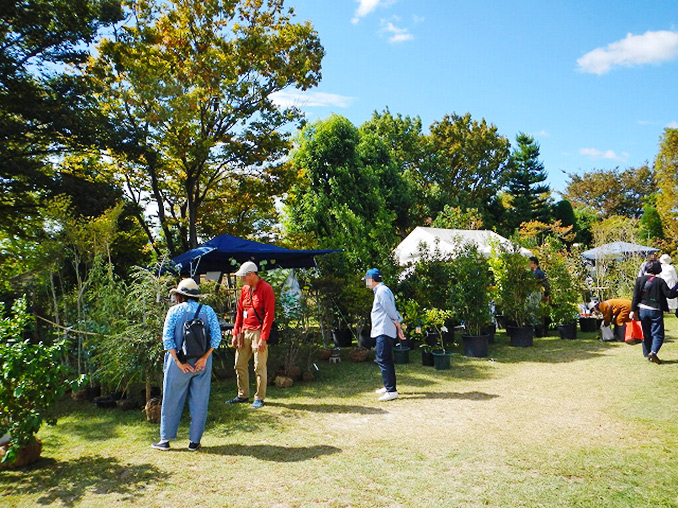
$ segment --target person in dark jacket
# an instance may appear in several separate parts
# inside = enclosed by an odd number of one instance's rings
[[[648,262],[645,270],[647,274],[637,278],[634,289],[630,316],[632,320],[637,314],[640,319],[643,331],[643,354],[649,360],[657,364],[661,363],[657,355],[664,341],[664,329],[663,312],[668,311],[667,298],[674,298],[678,293],[678,283],[670,289],[663,279],[657,276],[661,271],[661,263],[656,260]]]

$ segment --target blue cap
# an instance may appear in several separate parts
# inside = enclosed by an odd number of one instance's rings
[[[381,275],[380,270],[376,268],[372,268],[367,270],[365,277],[363,277],[363,280],[370,278],[380,277]]]

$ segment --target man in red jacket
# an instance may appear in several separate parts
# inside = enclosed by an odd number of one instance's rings
[[[267,342],[274,318],[275,308],[275,297],[272,286],[258,276],[258,269],[255,263],[250,261],[242,264],[235,275],[241,277],[243,284],[238,305],[234,327],[232,333],[233,338],[232,343],[236,349],[235,360],[235,368],[238,392],[236,397],[228,402],[228,404],[249,402],[249,376],[248,367],[250,358],[254,356],[254,370],[256,378],[256,391],[252,407],[256,409],[263,406],[266,393],[267,381],[267,359],[268,355]]]

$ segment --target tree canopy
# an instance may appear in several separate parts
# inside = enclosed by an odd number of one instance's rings
[[[289,149],[289,134],[281,128],[302,118],[297,108],[282,108],[275,103],[273,93],[291,86],[304,90],[318,84],[324,51],[311,23],[293,23],[293,10],[284,11],[282,0],[269,0],[265,2],[236,2],[225,0],[188,0],[172,3],[153,0],[128,4],[128,22],[117,28],[114,37],[100,42],[97,58],[91,61],[88,69],[102,107],[109,119],[112,130],[105,141],[106,152],[115,162],[115,176],[129,199],[138,205],[138,219],[158,252],[162,242],[172,255],[197,246],[203,204],[217,199],[244,200],[253,196],[225,194],[240,189],[241,180],[260,180],[274,186],[280,177],[278,165]],[[241,215],[243,207],[234,207],[234,216]],[[155,218],[143,213],[150,209],[156,210]],[[155,234],[155,225],[160,226],[161,238]]]

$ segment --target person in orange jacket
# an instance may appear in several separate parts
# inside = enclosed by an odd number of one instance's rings
[[[632,301],[627,299],[610,299],[600,302],[595,302],[592,306],[591,310],[599,312],[602,314],[605,326],[610,326],[613,322],[615,326],[615,338],[619,341],[623,341],[625,332],[626,323],[631,321],[630,316]]]

